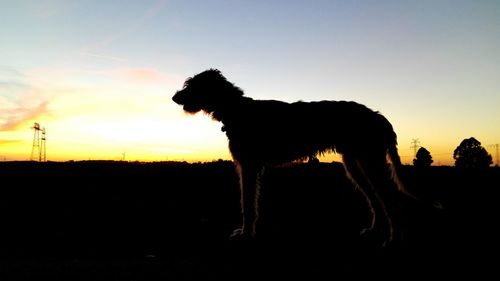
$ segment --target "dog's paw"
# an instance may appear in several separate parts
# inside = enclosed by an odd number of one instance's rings
[[[385,232],[378,228],[368,227],[367,228],[363,228],[360,232],[360,241],[370,247],[381,248],[385,248],[392,244],[393,236]]]
[[[360,236],[365,236],[372,232],[374,229],[374,227],[372,226],[364,228],[360,231]]]
[[[255,234],[244,230],[243,228],[238,228],[234,230],[230,236],[230,239],[233,240],[250,240],[254,238]]]
[[[237,238],[243,235],[244,233],[244,232],[242,228],[238,228],[234,230],[233,231],[230,236],[231,239]]]

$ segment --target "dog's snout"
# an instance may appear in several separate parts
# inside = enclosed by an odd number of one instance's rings
[[[175,95],[172,98],[173,101],[178,104],[182,104],[182,93],[181,91],[177,91]]]

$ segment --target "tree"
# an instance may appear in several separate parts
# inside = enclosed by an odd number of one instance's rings
[[[416,154],[416,158],[413,161],[414,166],[419,168],[423,168],[428,167],[433,163],[432,157],[429,151],[423,147],[420,147]]]
[[[484,147],[482,147],[480,142],[473,137],[463,140],[460,144],[454,151],[453,157],[455,160],[455,166],[461,168],[485,168],[492,164],[492,156],[488,153]]]

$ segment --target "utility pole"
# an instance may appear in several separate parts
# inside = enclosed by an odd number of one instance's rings
[[[420,142],[418,138],[414,139],[412,139],[412,146],[409,148],[412,148],[414,151],[414,158],[416,158],[417,150],[420,146]]]

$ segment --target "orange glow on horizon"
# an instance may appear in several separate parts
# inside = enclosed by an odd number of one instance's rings
[[[153,161],[169,161],[208,162],[220,159],[227,160],[231,159],[224,133],[220,133],[220,124],[210,121],[204,122],[205,116],[201,115],[196,119],[187,118],[180,121],[162,122],[155,120],[138,119],[134,121],[122,123],[102,123],[95,125],[81,124],[80,129],[88,132],[88,136],[82,135],[75,136],[65,135],[63,139],[58,139],[58,126],[65,125],[64,121],[51,129],[47,129],[47,160],[52,161],[85,160],[119,160],[148,162]],[[25,123],[19,133],[11,134],[0,132],[2,136],[15,135],[17,139],[5,139],[0,142],[0,161],[29,160],[33,138],[33,130]],[[454,159],[451,157],[456,146],[443,153],[430,151],[434,161],[433,165],[454,165]],[[412,165],[413,158],[413,149],[399,149],[402,163],[406,165]],[[341,156],[335,153],[328,153],[318,157],[321,162],[341,162]],[[178,138],[173,132],[186,131],[186,134]],[[490,148],[488,152],[494,156]],[[70,130],[68,132],[75,133]]]

